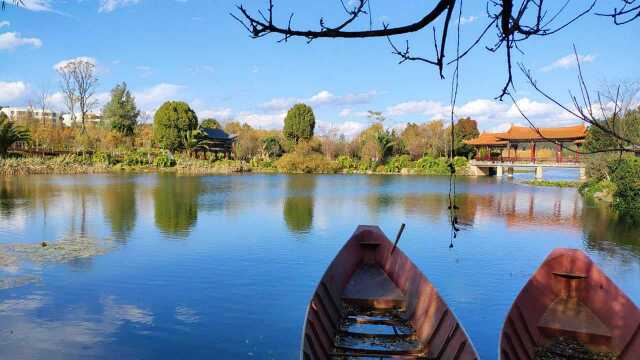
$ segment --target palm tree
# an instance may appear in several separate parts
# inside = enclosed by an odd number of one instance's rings
[[[393,137],[389,131],[383,130],[376,134],[376,143],[378,150],[378,154],[380,158],[376,160],[384,161],[391,152],[393,148],[394,144]]]
[[[0,157],[6,156],[8,150],[14,143],[19,142],[26,142],[30,140],[30,135],[28,130],[18,126],[15,126],[14,123],[9,121],[8,117],[4,114],[0,112]]]

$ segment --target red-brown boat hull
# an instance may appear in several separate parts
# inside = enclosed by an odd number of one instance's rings
[[[502,329],[500,343],[500,359],[530,359],[534,357],[536,347],[546,345],[558,336],[569,336],[577,339],[591,350],[614,352],[622,360],[640,359],[640,312],[636,306],[593,262],[585,253],[579,250],[558,248],[553,251],[536,271],[517,297],[508,314]]]
[[[354,272],[364,263],[377,263],[407,298],[406,312],[413,327],[417,338],[422,344],[427,356],[442,359],[472,360],[479,358],[466,333],[456,318],[430,282],[399,248],[391,254],[393,245],[381,230],[376,226],[366,226],[360,225],[329,266],[315,291],[307,310],[304,326],[300,359],[325,359],[330,357],[338,323],[343,314],[341,295]],[[386,307],[383,299],[377,306]]]

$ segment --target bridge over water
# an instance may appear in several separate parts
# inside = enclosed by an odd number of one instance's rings
[[[501,178],[505,173],[508,176],[512,176],[514,168],[535,168],[535,179],[543,179],[543,168],[556,168],[579,169],[580,179],[585,181],[586,177],[585,163],[573,161],[550,161],[512,160],[503,160],[471,160],[470,165],[472,174],[477,176],[488,175],[494,175]]]

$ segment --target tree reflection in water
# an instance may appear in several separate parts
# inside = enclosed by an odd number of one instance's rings
[[[286,184],[286,197],[283,206],[283,214],[285,222],[289,230],[294,233],[307,233],[312,229],[314,210],[314,193],[316,185],[316,177],[311,175],[292,175],[287,177]]]
[[[588,204],[583,207],[582,217],[584,225],[584,239],[585,247],[590,250],[599,252],[605,255],[618,258],[624,262],[636,261],[640,253],[640,239],[638,236],[638,230],[640,227],[640,214],[621,214],[612,209],[608,206],[601,204]]]
[[[104,187],[102,194],[102,201],[103,213],[111,228],[113,238],[119,241],[126,242],[135,225],[137,217],[136,200],[136,184],[134,179],[127,178],[122,181],[117,181]]]
[[[155,219],[155,224],[163,233],[181,238],[185,238],[197,221],[198,211],[198,202],[201,191],[201,177],[195,176],[158,175],[157,184],[153,192],[154,199]]]

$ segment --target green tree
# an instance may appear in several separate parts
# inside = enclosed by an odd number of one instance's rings
[[[28,130],[19,126],[15,126],[13,122],[9,121],[8,117],[4,113],[0,113],[0,157],[5,157],[9,149],[14,143],[21,142],[26,142],[30,140],[30,134]]]
[[[191,132],[198,127],[198,120],[195,112],[191,109],[187,103],[178,101],[167,101],[156,112],[154,119],[154,136],[156,141],[162,148],[173,151],[185,148],[189,139]]]
[[[203,128],[216,129],[222,129],[222,127],[219,121],[213,118],[207,118],[202,121],[200,126]]]
[[[135,99],[131,94],[125,82],[122,83],[115,86],[111,91],[111,100],[103,107],[103,115],[104,119],[110,126],[112,130],[116,131],[125,136],[133,136],[140,112],[137,108],[135,103]]]
[[[288,112],[285,118],[284,123],[283,133],[286,138],[297,143],[301,140],[308,140],[313,137],[315,125],[315,116],[311,107],[301,103],[300,103],[293,106]]]
[[[278,139],[274,136],[268,136],[262,139],[262,149],[264,157],[272,158],[281,156],[283,153],[283,149]]]

